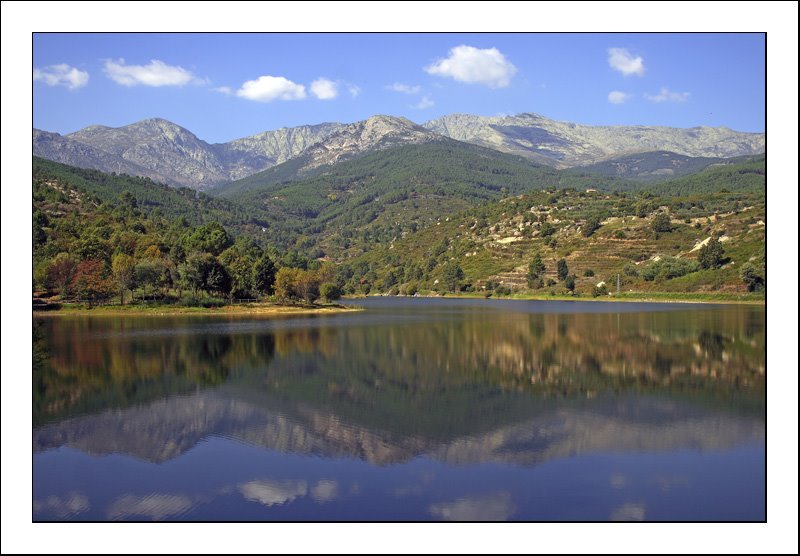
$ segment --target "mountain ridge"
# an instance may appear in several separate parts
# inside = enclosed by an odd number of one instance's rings
[[[765,134],[737,132],[724,127],[671,128],[666,126],[593,126],[552,120],[535,113],[523,113],[518,115],[489,117],[466,114],[451,114],[419,124],[402,117],[379,115],[348,124],[332,122],[276,129],[222,143],[208,143],[186,128],[162,118],[150,118],[119,127],[93,125],[65,135],[33,129],[33,155],[78,167],[143,176],[175,186],[206,190],[250,176],[301,156],[307,157],[301,166],[309,170],[397,144],[416,144],[449,138],[524,157],[538,163],[560,168],[589,165],[627,154],[667,150],[683,156],[724,158],[762,153],[765,147]]]
[[[765,147],[765,135],[759,133],[737,132],[724,127],[715,128],[703,126],[688,128],[676,128],[665,126],[593,126],[552,120],[534,113],[523,113],[512,116],[476,116],[468,114],[451,114],[424,123],[423,126],[456,139],[523,156],[561,168],[591,164],[616,156],[652,151],[670,151],[681,155],[696,157],[701,156],[722,158],[761,153]]]

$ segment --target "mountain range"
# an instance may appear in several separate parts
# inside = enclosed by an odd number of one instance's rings
[[[765,134],[737,132],[726,128],[699,127],[684,129],[655,126],[589,126],[552,120],[528,112],[514,116],[486,117],[463,114],[453,114],[418,125],[404,118],[378,115],[352,124],[326,123],[267,131],[225,143],[209,144],[184,128],[159,117],[116,128],[96,125],[65,135],[33,129],[33,155],[78,167],[146,177],[175,186],[206,190],[288,163],[290,169],[281,171],[294,179],[311,176],[340,161],[395,146],[442,142],[447,139],[460,141],[523,157],[535,163],[561,168],[595,164],[619,156],[652,151],[666,151],[687,157],[707,157],[716,158],[758,154],[765,150]]]

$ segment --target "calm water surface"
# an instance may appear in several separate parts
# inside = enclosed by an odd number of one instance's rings
[[[270,320],[237,317],[49,317],[34,320],[33,410],[33,520],[648,520],[765,520],[765,315],[763,307],[624,303],[543,302],[388,298],[353,301],[367,308],[363,313]]]

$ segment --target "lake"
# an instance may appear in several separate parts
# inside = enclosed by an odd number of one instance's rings
[[[398,298],[372,298],[347,301],[367,309],[359,313],[278,319],[220,316],[130,317],[36,317],[33,326],[33,520],[392,521],[765,521],[765,309],[759,306]]]

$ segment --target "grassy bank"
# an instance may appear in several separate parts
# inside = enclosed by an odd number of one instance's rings
[[[333,314],[357,311],[362,309],[335,304],[306,306],[302,305],[280,305],[269,303],[252,303],[248,304],[225,305],[218,307],[193,307],[166,305],[116,305],[90,306],[83,304],[65,304],[57,310],[45,311],[34,311],[35,316],[61,315],[124,316],[152,316],[193,315],[203,316],[216,315],[275,317],[299,315],[306,315]]]
[[[594,297],[589,295],[537,294],[523,292],[509,295],[492,295],[488,299],[532,300],[551,301],[585,301],[608,302],[650,302],[673,303],[708,303],[765,305],[765,297],[763,293],[745,294],[723,293],[689,293],[667,292],[623,292],[616,294]],[[483,292],[469,292],[449,293],[444,296],[436,292],[421,292],[417,297],[436,297],[478,299],[487,298]],[[353,300],[359,297],[354,295]]]

